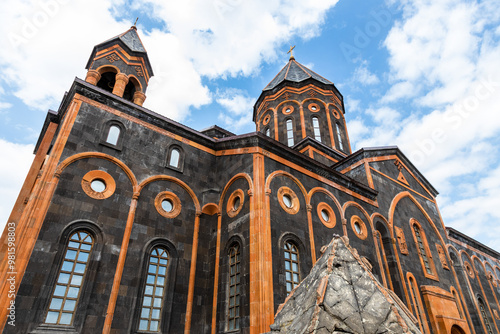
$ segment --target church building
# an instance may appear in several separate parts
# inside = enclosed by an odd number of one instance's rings
[[[299,63],[293,57],[262,91],[252,110],[256,132],[238,135],[214,125],[199,132],[142,107],[153,71],[145,48],[134,25],[129,30],[94,47],[88,60],[86,80],[75,79],[56,112],[49,109],[35,149],[34,160],[1,239],[0,333],[181,333],[206,334],[239,333],[268,333],[278,307],[309,273],[321,255],[321,250],[336,235],[343,237],[382,286],[399,300],[421,333],[485,334],[500,333],[500,254],[443,223],[436,201],[437,191],[396,146],[364,148],[352,153],[346,122],[343,96],[332,82]]]

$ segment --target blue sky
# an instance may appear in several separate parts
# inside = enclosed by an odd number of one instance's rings
[[[137,16],[139,33],[148,52],[155,74],[149,86],[144,106],[199,130],[216,124],[238,134],[254,131],[252,108],[261,91],[286,63],[290,45],[295,45],[296,60],[334,82],[344,96],[349,134],[353,148],[398,145],[440,193],[437,200],[445,223],[500,251],[500,140],[500,5],[499,1],[427,0],[376,1],[344,0],[281,1],[277,0],[193,0],[187,1],[137,0],[132,2],[121,0],[3,0],[0,5],[0,44],[0,145],[4,158],[0,164],[0,223],[6,221],[33,157],[32,152],[48,108],[57,109],[65,91],[69,89],[75,76],[85,78],[85,65],[93,46],[128,29]]]

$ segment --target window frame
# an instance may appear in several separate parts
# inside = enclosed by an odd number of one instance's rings
[[[47,333],[62,332],[74,334],[81,332],[95,281],[99,259],[99,254],[101,254],[103,245],[102,232],[101,228],[93,222],[89,220],[78,220],[69,223],[60,234],[57,242],[51,246],[49,253],[55,254],[50,271],[38,297],[35,301],[33,308],[36,312],[35,318],[38,325],[34,331],[38,333]],[[78,231],[84,231],[91,235],[94,243],[89,257],[85,276],[81,286],[78,301],[74,313],[74,317],[71,325],[66,325],[46,324],[45,320],[55,287],[71,236]]]
[[[336,137],[339,146],[339,150],[343,152],[345,151],[345,148],[344,139],[342,136],[341,127],[339,122],[335,122],[335,130],[337,135],[337,139]]]
[[[141,263],[139,268],[141,268],[140,281],[137,287],[137,297],[134,301],[135,304],[131,316],[128,333],[144,334],[145,333],[168,333],[169,331],[174,293],[176,273],[178,262],[178,253],[172,242],[163,238],[155,238],[150,240],[143,249]],[[146,283],[147,281],[149,261],[150,255],[155,247],[162,247],[168,252],[169,258],[166,279],[166,283],[164,287],[163,305],[162,305],[160,322],[159,327],[159,331],[155,332],[149,331],[139,330],[140,318]]]
[[[241,244],[237,241],[233,241],[228,248],[227,253],[227,273],[226,294],[225,303],[226,305],[225,310],[226,308],[224,323],[224,327],[226,332],[231,332],[240,331],[242,328],[242,284],[243,279],[242,268],[241,259],[242,261],[242,249]],[[237,246],[237,251],[236,255],[238,255],[235,265],[239,264],[239,271],[237,266],[235,270],[235,275],[240,275],[240,281],[234,283],[235,289],[235,305],[234,309],[238,311],[238,316],[234,315],[235,322],[236,324],[236,319],[239,319],[238,324],[238,328],[229,329],[229,324],[231,319],[230,314],[231,306],[230,301],[233,296],[231,293],[231,286],[232,288],[231,279],[232,275],[231,274],[232,263],[231,261],[232,257],[231,251]],[[236,307],[236,300],[239,299],[238,305]],[[239,287],[239,291],[237,291],[237,287]]]
[[[494,322],[490,321],[490,319],[488,315],[489,311],[486,306],[486,304],[481,296],[477,295],[476,297],[478,304],[479,309],[479,313],[480,315],[483,320],[485,328],[487,332],[487,334],[493,334],[494,324]]]
[[[120,151],[122,150],[125,132],[125,127],[123,123],[117,120],[110,120],[105,123],[102,127],[100,140],[100,144],[114,149]],[[116,144],[109,143],[107,140],[109,133],[110,129],[114,126],[119,127],[120,131]]]
[[[314,139],[321,143],[323,143],[322,138],[322,133],[320,123],[320,118],[316,115],[312,116],[311,119],[312,127],[313,131]],[[315,119],[317,122],[317,128],[316,125],[313,123],[315,123]],[[316,132],[317,129],[317,134]]]
[[[292,118],[289,117],[284,120],[285,126],[285,133],[286,145],[289,147],[293,147],[295,144],[295,126],[293,118]],[[291,124],[291,129],[288,129],[288,124]],[[289,132],[292,134],[291,138],[288,136]],[[290,143],[291,140],[291,145]]]
[[[423,274],[428,278],[437,281],[439,281],[436,268],[432,254],[427,241],[426,235],[420,223],[416,219],[412,218],[410,221],[410,226],[419,258],[422,268]],[[419,241],[416,232],[415,228],[417,228],[419,232],[420,240],[422,244],[422,247],[419,246]],[[429,267],[430,272],[428,272],[425,265],[425,261],[424,256],[426,256]],[[421,253],[423,248],[424,254]]]
[[[185,157],[185,153],[181,146],[177,145],[178,144],[173,144],[168,147],[167,152],[165,163],[165,167],[182,173],[183,172],[183,168]],[[176,167],[170,164],[170,158],[171,160],[172,153],[174,150],[178,151],[179,155],[178,163]]]

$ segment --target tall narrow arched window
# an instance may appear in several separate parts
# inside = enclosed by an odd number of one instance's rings
[[[85,231],[77,231],[70,236],[64,257],[55,286],[51,297],[47,314],[45,320],[45,324],[66,325],[71,325],[73,320],[78,302],[81,294],[81,290],[87,270],[88,264],[94,241],[91,235]]]
[[[435,267],[425,235],[419,223],[415,219],[411,219],[410,223],[411,223],[414,238],[417,248],[420,261],[424,271],[424,275],[429,278],[437,279],[437,276]]]
[[[112,145],[117,145],[121,130],[117,125],[111,125],[109,128],[108,133],[106,138],[106,142]]]
[[[240,328],[240,297],[241,279],[240,256],[240,248],[238,244],[234,244],[229,250],[229,274],[228,295],[227,293],[228,300],[227,304],[228,309],[227,316],[227,330],[235,330]]]
[[[142,331],[156,332],[160,331],[161,316],[163,308],[165,291],[167,282],[167,272],[169,261],[169,253],[162,247],[155,247],[151,252],[149,258],[147,270],[147,276],[144,287],[141,308],[139,324],[139,330]]]
[[[482,318],[483,318],[486,329],[488,334],[493,334],[493,331],[491,323],[489,318],[487,314],[487,311],[484,303],[482,299],[480,298],[478,298],[478,302]]]
[[[424,332],[424,327],[423,327],[426,322],[424,313],[421,301],[420,296],[416,282],[413,276],[409,276],[408,279],[411,291],[412,299],[412,303],[415,311],[414,312],[417,319],[418,320],[420,329],[423,334]]]
[[[270,129],[268,128],[266,128],[265,132],[266,136],[270,137]]]
[[[300,281],[299,260],[299,253],[298,249],[296,245],[292,243],[287,241],[284,245],[285,270],[286,290],[288,295],[295,287],[299,285]]]
[[[344,150],[344,146],[342,138],[342,136],[339,124],[337,122],[336,125],[336,129],[339,146],[339,149],[343,151]]]
[[[294,145],[294,136],[293,125],[293,121],[290,119],[289,118],[286,122],[287,143],[287,145],[290,147]]]
[[[321,135],[320,131],[319,120],[317,117],[313,117],[312,120],[314,133],[314,137],[317,141],[321,142]]]

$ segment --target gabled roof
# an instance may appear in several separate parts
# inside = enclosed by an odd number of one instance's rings
[[[300,82],[312,78],[320,82],[325,84],[329,84],[333,85],[333,83],[299,63],[292,57],[287,64],[263,90],[270,90],[274,88],[284,81],[295,82]]]

